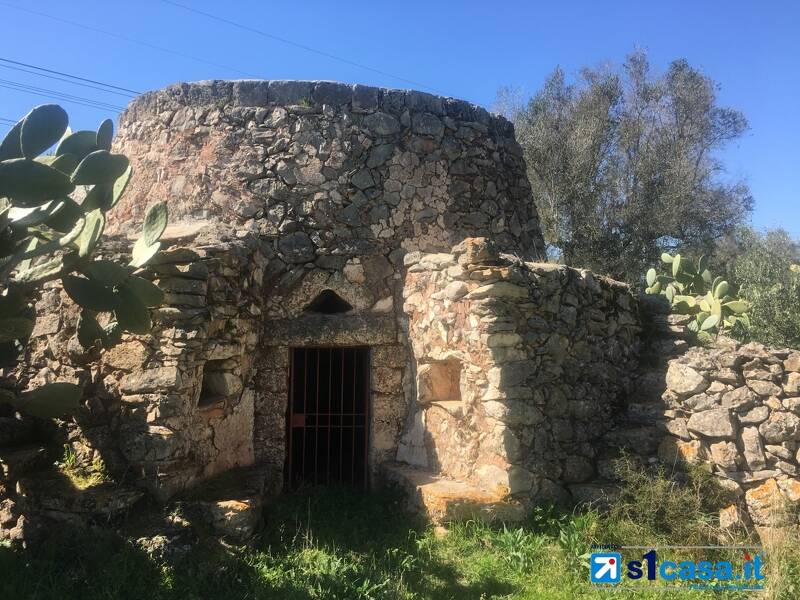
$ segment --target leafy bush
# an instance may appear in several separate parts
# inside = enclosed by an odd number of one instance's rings
[[[713,475],[699,467],[692,467],[685,473],[671,474],[662,469],[646,469],[625,457],[616,461],[616,474],[622,483],[619,497],[612,503],[603,517],[605,541],[613,541],[620,544],[664,543],[699,544],[716,543],[718,531],[718,513],[720,509],[732,503],[734,499],[731,493],[721,487]]]
[[[647,287],[644,291],[649,294],[662,294],[670,304],[673,313],[695,316],[688,326],[689,330],[695,333],[700,341],[709,341],[712,335],[726,329],[736,328],[745,330],[750,327],[749,304],[733,295],[731,285],[721,277],[714,277],[708,268],[708,258],[704,255],[696,263],[680,254],[663,253],[661,259],[663,263],[670,266],[670,274],[658,274],[655,268],[650,268],[646,275]]]
[[[733,259],[731,269],[740,284],[739,295],[751,305],[750,317],[751,327],[740,335],[741,339],[758,341],[776,347],[800,347],[800,249],[784,230],[775,230],[762,235],[752,231],[740,232],[740,253]]]
[[[81,345],[87,349],[99,344],[106,348],[118,343],[123,332],[147,333],[151,326],[148,308],[162,303],[163,295],[156,285],[136,274],[158,251],[167,220],[167,210],[164,202],[153,205],[145,216],[142,234],[133,249],[133,258],[128,265],[92,258],[104,231],[107,212],[115,206],[124,192],[132,172],[127,157],[111,152],[113,125],[111,120],[104,121],[96,131],[69,131],[67,113],[56,104],[37,106],[14,126],[0,143],[0,368],[12,367],[24,351],[35,324],[34,304],[46,283],[59,279],[67,294],[81,307],[76,336]],[[19,394],[9,385],[0,386],[0,399],[36,416],[62,416],[75,411],[81,396],[81,388],[71,383],[55,382]],[[99,312],[114,315],[101,325],[97,318]],[[77,201],[69,195],[80,188]],[[41,154],[55,145],[52,155]]]

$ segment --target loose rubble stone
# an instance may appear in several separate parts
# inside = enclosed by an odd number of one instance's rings
[[[710,444],[709,449],[712,460],[724,470],[734,470],[737,466],[739,455],[736,446],[733,442],[719,442]]]
[[[750,470],[755,471],[765,468],[766,464],[763,446],[758,430],[754,427],[747,427],[742,430],[740,436],[743,451],[745,460]]]
[[[787,514],[785,513],[784,498],[775,479],[770,478],[760,485],[749,490],[744,494],[749,514],[755,524],[762,526],[779,526],[787,524]]]

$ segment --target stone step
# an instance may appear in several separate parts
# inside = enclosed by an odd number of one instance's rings
[[[383,465],[383,472],[387,484],[398,486],[407,494],[410,510],[423,515],[433,523],[440,524],[456,521],[475,520],[485,522],[513,522],[523,520],[527,514],[527,507],[520,503],[503,495],[482,489],[472,484],[447,478],[421,469],[398,463]]]
[[[267,484],[277,479],[271,475],[271,467],[261,465],[231,470],[197,485],[176,501],[192,518],[200,520],[221,536],[234,542],[244,542],[253,537],[263,526],[263,512],[265,500],[278,494],[280,490],[268,488]]]
[[[53,519],[76,523],[94,519],[104,521],[126,515],[144,496],[144,492],[132,486],[110,482],[94,484],[84,488],[76,487],[71,480],[62,473],[48,470],[32,473],[22,478],[17,482],[16,489],[18,500],[24,511],[38,511]]]

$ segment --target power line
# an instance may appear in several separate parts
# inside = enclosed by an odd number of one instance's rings
[[[103,83],[56,71],[7,59],[0,58],[0,62],[11,63],[13,64],[0,64],[1,67],[60,81],[75,85],[122,96],[129,98],[140,93],[133,90],[129,90],[108,84]],[[60,77],[48,73],[55,73],[66,76]],[[91,85],[85,81],[98,84],[99,85]],[[117,90],[126,90],[124,91],[115,91]]]
[[[449,95],[442,91],[425,84],[389,73],[385,71],[366,65],[302,44],[293,41],[255,28],[250,26],[227,19],[171,0],[161,0],[162,2],[182,9],[261,36],[273,40],[352,66],[359,68],[419,87],[427,89],[445,95]]]
[[[75,95],[47,88],[43,88],[20,82],[0,78],[0,83],[13,86],[28,91],[38,92],[55,96],[65,99],[74,100],[97,105],[101,107],[119,111],[124,110],[124,107],[118,106],[102,101]]]
[[[6,80],[0,79],[0,88],[3,88],[23,92],[48,98],[55,98],[63,101],[101,110],[119,112],[125,108],[108,104],[90,99],[63,93],[57,91],[44,88],[39,88]]]
[[[256,75],[242,71],[233,67],[167,48],[120,34],[91,26],[38,11],[14,5],[7,2],[0,2],[0,5],[8,7],[16,10],[48,19],[92,32],[98,33],[130,43],[197,62],[224,69],[248,77],[258,77]]]
[[[25,7],[17,6],[8,2],[0,1],[0,5],[85,30],[101,34],[133,44],[200,63],[224,69],[240,75],[252,78],[261,78],[261,76],[224,64],[127,36]],[[174,2],[162,0],[166,3],[219,21],[304,50],[337,61],[395,79],[419,88],[424,88],[443,95],[450,95],[429,85],[402,77],[320,50],[232,21]]]

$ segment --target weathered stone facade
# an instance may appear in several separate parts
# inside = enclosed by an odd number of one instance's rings
[[[115,212],[116,228],[122,231],[142,218],[148,202],[156,198],[169,202],[171,221],[219,219],[273,240],[275,255],[271,268],[294,273],[305,265],[340,273],[347,265],[354,276],[362,272],[374,303],[389,295],[381,280],[401,259],[401,251],[446,251],[467,236],[491,236],[500,248],[528,259],[542,258],[544,247],[520,149],[509,122],[467,102],[416,92],[345,85],[331,82],[273,81],[212,81],[177,85],[136,98],[122,116],[116,147],[130,157],[137,174]],[[358,263],[357,256],[372,259]]]
[[[419,93],[322,82],[215,81],[178,85],[137,98],[123,115],[116,149],[130,157],[135,175],[108,225],[117,235],[103,251],[114,256],[130,251],[124,233],[138,226],[149,201],[166,200],[171,214],[163,250],[143,273],[166,291],[165,304],[154,310],[152,334],[126,337],[113,350],[84,352],[74,338],[78,310],[58,286],[48,287],[37,306],[38,319],[26,360],[13,375],[20,389],[54,379],[82,383],[86,399],[76,419],[49,433],[51,440],[69,443],[81,465],[102,459],[112,474],[163,501],[228,470],[246,466],[247,497],[214,497],[201,503],[217,522],[235,513],[235,536],[253,528],[262,498],[283,489],[290,447],[290,356],[295,348],[368,348],[366,459],[370,485],[385,480],[401,482],[431,518],[522,518],[531,502],[574,502],[593,498],[614,486],[612,462],[624,448],[646,463],[703,463],[739,490],[754,521],[760,523],[775,498],[799,499],[800,354],[748,345],[688,350],[679,326],[674,337],[641,335],[658,318],[622,284],[586,271],[543,262],[544,247],[519,145],[508,122],[468,103]],[[0,454],[0,532],[21,530],[20,505],[52,513],[37,497],[42,488],[6,465],[41,462],[36,448]],[[0,411],[0,447],[36,438],[30,423]]]
[[[178,85],[137,98],[123,115],[115,148],[129,156],[136,175],[109,221],[108,232],[125,233],[138,225],[150,200],[167,200],[170,214],[164,253],[146,274],[166,291],[165,305],[154,312],[153,335],[127,337],[121,345],[100,355],[84,355],[74,341],[75,309],[60,289],[51,289],[39,305],[40,323],[21,385],[49,379],[81,380],[90,397],[69,437],[83,464],[101,455],[112,470],[134,480],[163,500],[225,469],[255,463],[271,467],[270,489],[281,488],[287,452],[287,378],[290,348],[310,346],[365,346],[370,348],[369,466],[374,480],[380,465],[394,459],[413,386],[402,302],[406,252],[445,250],[469,235],[491,235],[500,248],[528,258],[542,257],[543,245],[520,150],[508,122],[468,103],[419,93],[322,82],[220,81]],[[328,315],[309,310],[315,300],[330,292],[349,307],[343,314]]]
[[[85,352],[74,338],[78,308],[59,287],[50,287],[37,305],[37,327],[33,334],[21,383],[29,386],[56,380],[83,384],[87,398],[67,436],[81,462],[88,465],[99,456],[113,473],[135,479],[159,498],[166,498],[190,484],[234,467],[254,463],[253,437],[255,352],[260,332],[261,282],[265,261],[253,236],[237,239],[233,231],[218,227],[200,232],[171,230],[166,236],[177,235],[193,241],[191,248],[179,244],[181,238],[170,240],[177,245],[161,253],[147,273],[165,292],[165,304],[153,312],[154,331],[148,336],[129,336],[111,350]]]
[[[498,495],[540,501],[561,501],[569,498],[567,486],[594,479],[599,441],[620,409],[636,370],[639,332],[637,304],[628,287],[605,278],[559,265],[525,262],[514,256],[499,254],[488,240],[470,238],[455,247],[450,254],[408,254],[404,310],[409,316],[409,335],[415,360],[417,389],[411,419],[398,452],[398,459],[483,489],[496,491]]]

